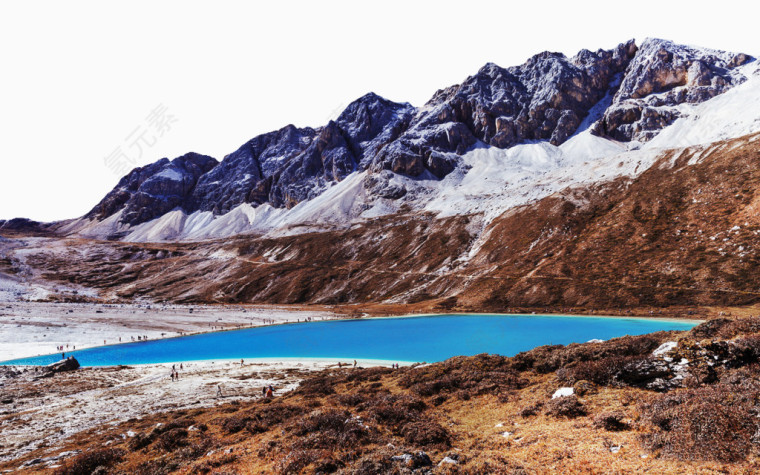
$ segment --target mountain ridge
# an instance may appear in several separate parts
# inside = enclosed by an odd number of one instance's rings
[[[153,170],[156,178],[121,183],[78,223],[63,227],[64,232],[113,238],[129,238],[129,230],[178,210],[187,215],[203,215],[199,221],[210,222],[237,210],[252,218],[250,224],[260,219],[254,215],[278,216],[304,202],[311,202],[353,173],[368,172],[361,186],[366,201],[356,206],[371,209],[370,215],[410,203],[420,192],[418,183],[445,179],[451,173],[466,167],[462,156],[482,146],[508,150],[525,143],[545,141],[558,147],[575,135],[604,98],[611,101],[590,128],[592,134],[608,140],[610,144],[647,142],[685,113],[677,109],[684,104],[700,104],[744,82],[734,70],[754,60],[751,56],[677,45],[667,40],[646,39],[639,48],[632,39],[609,50],[583,50],[569,59],[560,53],[542,52],[528,59],[523,65],[503,68],[490,62],[460,84],[438,90],[424,106],[416,108],[407,103],[395,103],[370,92],[350,104],[335,120],[317,128],[289,126],[255,137],[198,176],[191,174],[192,190],[168,198],[139,188],[145,180],[151,186],[172,163],[163,159],[129,174]],[[277,225],[261,225],[261,232],[273,230]]]

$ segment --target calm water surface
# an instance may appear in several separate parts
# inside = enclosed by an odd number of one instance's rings
[[[525,315],[440,315],[435,316],[308,322],[262,327],[84,349],[66,353],[76,357],[83,366],[125,365],[203,360],[254,358],[334,358],[424,362],[441,361],[453,356],[489,353],[509,356],[546,344],[566,344],[597,339],[604,340],[625,335],[638,335],[664,330],[689,330],[695,322],[648,319]],[[60,360],[60,353],[4,362],[0,364],[21,364],[44,365]]]

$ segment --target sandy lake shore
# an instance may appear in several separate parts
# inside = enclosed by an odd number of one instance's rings
[[[335,318],[336,314],[325,311],[306,310],[299,311],[271,306],[237,306],[233,305],[201,306],[146,304],[116,304],[12,302],[0,304],[0,361],[56,353],[61,345],[67,350],[80,349],[107,344],[126,343],[143,336],[153,339],[174,337],[186,334],[233,329],[299,321],[309,318],[315,320]]]

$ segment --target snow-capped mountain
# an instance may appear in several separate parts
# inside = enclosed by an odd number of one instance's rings
[[[218,163],[212,158],[192,153],[173,160],[164,159],[131,172],[89,214],[60,228],[63,233],[131,241],[193,240],[227,236],[247,232],[276,235],[337,228],[407,209],[433,212],[440,216],[479,214],[488,222],[512,207],[536,200],[568,187],[633,176],[647,169],[663,149],[682,147],[710,140],[720,128],[733,136],[754,130],[754,117],[746,124],[728,117],[704,118],[712,108],[699,108],[733,92],[745,100],[758,97],[755,60],[749,55],[678,45],[666,40],[646,39],[639,47],[632,40],[611,50],[582,51],[570,59],[559,53],[542,52],[518,67],[503,68],[490,63],[460,84],[437,91],[427,104],[419,108],[389,101],[370,92],[349,105],[336,120],[316,129],[290,126],[254,138]],[[699,119],[703,123],[710,119],[710,135],[693,138],[677,132],[680,123]],[[656,140],[663,131],[671,139]]]

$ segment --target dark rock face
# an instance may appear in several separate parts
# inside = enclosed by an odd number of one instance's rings
[[[277,131],[256,137],[225,158],[221,164],[200,180],[193,195],[193,204],[198,209],[224,213],[242,203],[262,204],[267,202],[276,207],[291,207],[300,202],[318,195],[328,183],[341,180],[358,168],[363,168],[382,146],[396,138],[410,120],[414,109],[411,105],[394,103],[371,93],[351,103],[337,119],[318,129],[298,128],[291,125]]]
[[[531,58],[523,65],[506,69],[493,64],[488,64],[460,85],[438,91],[415,118],[410,127],[399,139],[384,149],[375,161],[374,169],[385,169],[417,177],[427,170],[439,179],[451,172],[461,154],[479,140],[497,147],[506,148],[527,140],[547,140],[556,145],[561,144],[575,132],[592,107],[605,96],[616,76],[624,71],[637,51],[634,41],[630,41],[612,50],[592,52],[585,49],[571,59],[561,54],[545,52]]]
[[[123,210],[120,220],[122,223],[137,224],[156,218],[177,207],[185,207],[199,178],[219,164],[211,157],[194,153],[189,153],[171,161],[165,158],[144,167],[137,168],[121,179],[117,186],[94,208],[85,216],[97,219],[103,219]]]
[[[9,234],[16,233],[20,233],[28,235],[37,235],[42,236],[50,234],[49,224],[43,223],[25,218],[15,218],[13,219],[0,221],[0,232],[4,232]]]
[[[597,134],[623,141],[637,140],[644,141],[650,140],[663,128],[669,125],[681,115],[673,106],[685,103],[701,103],[724,92],[744,80],[732,74],[731,70],[748,62],[753,58],[746,55],[704,50],[678,45],[666,40],[649,39],[644,42],[629,67],[612,103],[594,129]]]
[[[680,386],[681,381],[674,379],[675,373],[670,363],[663,359],[653,358],[648,358],[628,363],[619,373],[614,376],[617,383],[659,391],[665,391]]]

